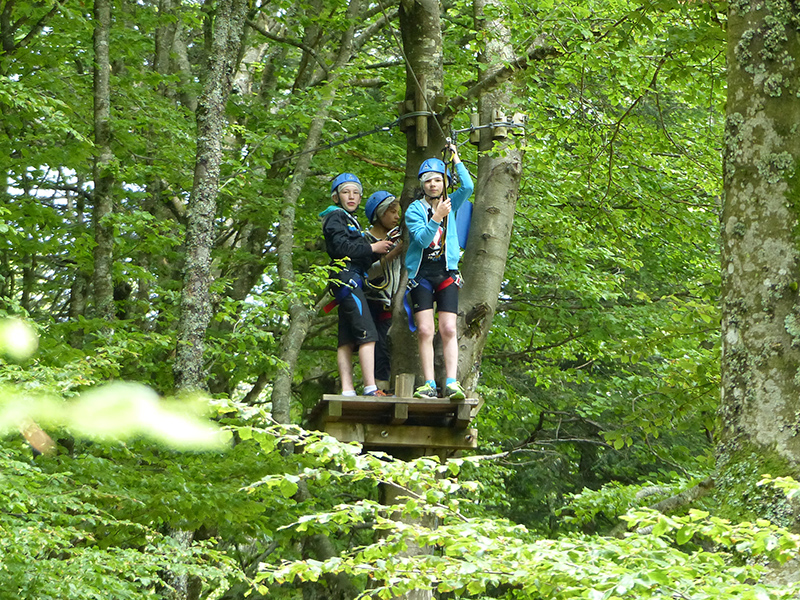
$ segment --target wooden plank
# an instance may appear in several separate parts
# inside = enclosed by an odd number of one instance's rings
[[[477,429],[466,429],[460,430],[449,428],[418,426],[364,424],[356,423],[333,422],[324,424],[323,431],[343,442],[358,442],[368,449],[403,447],[460,449],[471,449],[477,447]]]
[[[399,396],[399,395],[383,397],[363,396],[350,396],[334,395],[324,394],[322,398],[321,402],[336,401],[340,401],[345,405],[350,404],[364,406],[368,406],[372,405],[379,406],[399,402],[422,405],[427,404],[453,405],[457,401],[450,401],[449,398],[415,398],[412,396]],[[468,401],[472,403],[478,403],[477,399],[470,398],[458,402]]]
[[[418,112],[428,112],[427,95],[427,85],[423,74],[419,74],[418,79],[418,84],[415,91],[415,110]],[[416,118],[416,146],[423,148],[428,146],[428,119],[427,115],[421,115]]]
[[[338,401],[332,401],[326,403],[322,412],[322,418],[328,421],[337,421],[341,419],[342,415],[342,403]]]
[[[475,398],[469,398],[459,401],[451,401],[445,398],[427,399],[388,397],[377,398],[360,396],[325,395],[319,403],[307,413],[306,423],[312,428],[321,428],[324,422],[341,422],[371,424],[395,424],[405,423],[415,426],[454,427],[464,430],[473,418],[481,401]]]
[[[472,405],[465,403],[460,403],[457,407],[455,422],[455,427],[459,429],[463,429],[468,426],[472,418]]]
[[[399,402],[423,408],[434,407],[452,407],[461,403],[465,403],[476,406],[480,401],[476,398],[469,398],[458,401],[452,401],[447,398],[419,398],[395,396],[383,397],[355,396],[327,395],[327,394],[322,397],[320,404],[324,404],[325,402],[338,401],[342,403],[343,407],[354,406],[358,406],[359,410],[372,410],[387,406]]]
[[[397,425],[403,423],[408,420],[409,413],[409,409],[408,404],[395,403],[394,408],[394,412],[392,416],[391,423],[393,425]]]

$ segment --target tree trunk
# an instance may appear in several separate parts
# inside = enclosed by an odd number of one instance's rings
[[[196,113],[198,100],[193,90],[193,84],[192,67],[188,55],[186,36],[181,20],[177,20],[176,29],[173,41],[172,54],[171,58],[173,72],[179,76],[178,96],[181,103],[190,113]]]
[[[766,473],[797,476],[800,462],[800,417],[800,298],[797,291],[800,272],[798,240],[800,139],[795,131],[800,120],[799,75],[800,48],[796,28],[800,13],[795,5],[783,5],[772,14],[775,4],[743,2],[730,3],[728,25],[728,99],[725,138],[724,171],[725,198],[722,215],[722,363],[721,434],[718,446],[719,485],[724,493],[737,493],[730,485],[746,483],[754,505],[755,482],[741,481],[741,472],[752,472],[754,478]],[[744,461],[755,461],[751,469],[742,467]]]
[[[181,303],[176,362],[174,367],[175,385],[176,389],[201,389],[205,387],[205,376],[203,360],[206,330],[211,317],[210,288],[210,264],[222,152],[222,142],[225,126],[225,108],[231,89],[245,24],[247,5],[246,0],[222,0],[216,5],[211,43],[208,54],[210,62],[197,112],[197,147],[193,186],[191,195],[186,238],[186,260]]]
[[[69,321],[73,324],[78,324],[80,317],[85,316],[87,297],[87,291],[89,287],[90,277],[86,270],[86,264],[82,261],[78,261],[75,266],[70,287],[68,310]],[[84,219],[85,204],[83,194],[77,193],[74,197],[74,204],[71,196],[68,197],[68,211],[74,222],[74,230],[73,235],[74,239],[79,239],[87,235]],[[68,342],[71,347],[80,349],[83,345],[84,329],[76,327],[70,331]],[[79,181],[78,189],[83,187]]]
[[[94,0],[94,137],[96,152],[94,163],[94,202],[93,223],[95,239],[93,281],[96,316],[108,323],[114,318],[112,263],[113,259],[113,231],[108,219],[113,210],[112,190],[114,182],[112,171],[113,154],[111,147],[110,108],[110,61],[109,44],[111,21],[111,11],[110,0]]]
[[[158,12],[164,22],[160,23],[155,32],[155,41],[153,65],[154,72],[164,75],[168,75],[170,71],[170,55],[174,46],[179,20],[176,16],[175,11],[174,0],[159,0],[158,5]],[[159,89],[163,92],[167,86],[161,85]]]
[[[481,129],[480,135],[478,170],[471,227],[461,271],[465,282],[459,298],[459,378],[467,391],[474,390],[478,382],[482,352],[487,339],[502,285],[522,171],[523,152],[513,140],[512,130],[506,130],[507,138],[493,140],[492,129]],[[514,59],[514,52],[508,41],[512,35],[506,24],[499,16],[503,12],[498,8],[491,12],[499,17],[488,21],[485,16],[485,7],[499,4],[494,0],[475,0],[474,5],[477,30],[486,32],[484,53],[478,58],[483,65],[497,65],[484,72],[481,79],[494,77],[495,72]],[[513,80],[508,80],[482,96],[479,104],[480,124],[492,123],[495,109],[504,114],[511,110]]]
[[[36,279],[37,258],[36,254],[26,254],[23,259],[22,273],[20,305],[26,312],[31,312],[31,299]]]
[[[156,29],[154,39],[153,68],[154,72],[166,78],[170,73],[170,57],[179,21],[176,14],[173,0],[158,0],[158,11],[161,21]],[[146,184],[147,194],[143,203],[143,209],[153,215],[160,223],[173,219],[165,207],[165,203],[163,197],[165,193],[163,181],[157,173],[153,173]],[[139,277],[136,287],[136,300],[134,304],[134,317],[138,326],[144,330],[151,330],[154,324],[147,316],[151,309],[151,285],[149,277]],[[155,140],[155,133],[159,126],[159,122],[152,122],[148,143],[148,156],[157,156],[158,150]],[[155,256],[144,254],[138,258],[139,265],[149,273],[154,273]],[[158,93],[166,97],[174,96],[174,91],[161,80],[157,87]],[[156,162],[148,158],[148,165],[153,166]]]

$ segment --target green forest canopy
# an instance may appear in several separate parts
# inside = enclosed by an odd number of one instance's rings
[[[552,598],[673,597],[789,597],[793,588],[756,587],[755,555],[781,560],[797,550],[795,537],[763,521],[742,502],[708,494],[687,514],[632,513],[633,528],[653,528],[624,539],[609,536],[625,512],[689,490],[712,474],[718,384],[718,242],[724,90],[724,5],[712,3],[647,2],[491,3],[487,13],[508,23],[517,52],[542,39],[557,52],[514,76],[514,111],[527,115],[525,135],[513,138],[526,154],[503,289],[481,365],[478,453],[441,466],[430,458],[408,463],[362,454],[333,440],[270,421],[269,383],[283,363],[280,346],[292,300],[312,307],[324,291],[325,266],[316,214],[325,206],[330,178],[340,171],[356,171],[370,190],[403,188],[407,142],[399,128],[383,128],[397,118],[406,77],[394,7],[367,5],[356,28],[355,50],[338,76],[336,95],[297,205],[292,263],[298,278],[291,290],[278,286],[276,233],[293,167],[326,89],[346,6],[340,2],[254,3],[230,99],[215,219],[211,320],[206,355],[213,418],[236,443],[228,450],[176,451],[176,437],[154,438],[124,427],[117,442],[96,437],[109,426],[80,410],[88,391],[111,381],[135,382],[171,397],[187,218],[195,161],[197,106],[216,5],[162,1],[113,4],[110,36],[113,204],[114,323],[98,318],[92,293],[95,236],[92,7],[81,3],[6,2],[2,9],[0,160],[6,173],[1,208],[0,316],[22,317],[38,331],[39,348],[31,357],[7,355],[0,376],[6,405],[23,399],[60,445],[58,455],[33,458],[9,416],[3,423],[2,587],[23,598],[166,597],[186,578],[201,597],[298,596],[299,579],[345,595],[381,586],[387,596],[420,586],[465,596]],[[294,422],[326,391],[335,390],[335,317],[318,314],[312,324],[292,379]],[[466,92],[476,75],[476,56],[483,44],[469,3],[443,5],[444,94],[450,99]],[[402,508],[412,517],[437,513],[441,527],[403,527],[385,517],[378,490],[392,481],[415,494]],[[392,561],[410,539],[437,549],[432,556]],[[466,164],[475,169],[477,153],[463,134],[457,139]],[[453,128],[468,130],[471,106],[454,116]],[[766,485],[754,491],[782,506],[782,494]],[[323,574],[342,572],[350,586]],[[303,452],[282,453],[288,441]]]

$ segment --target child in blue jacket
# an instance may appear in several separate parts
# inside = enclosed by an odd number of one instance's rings
[[[442,339],[446,379],[444,390],[451,400],[465,399],[464,390],[457,380],[458,352],[457,332],[458,292],[461,282],[458,266],[460,251],[455,215],[464,202],[471,196],[474,186],[468,171],[461,161],[455,145],[449,146],[461,186],[448,197],[447,192],[447,172],[444,162],[435,158],[424,160],[418,174],[424,195],[410,204],[405,214],[405,220],[409,235],[409,246],[405,260],[409,279],[411,307],[417,330],[420,358],[425,382],[415,390],[414,397],[435,399],[438,395],[434,372],[434,355],[433,340],[436,332],[433,307],[435,302],[438,313],[438,328]]]

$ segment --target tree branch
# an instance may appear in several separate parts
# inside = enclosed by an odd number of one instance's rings
[[[396,8],[386,13],[384,13],[373,23],[367,27],[354,39],[353,46],[353,51],[356,52],[360,50],[364,44],[386,25],[392,21],[398,15],[399,9]],[[379,6],[374,9],[374,14],[381,10]]]
[[[648,507],[653,510],[663,513],[671,512],[689,505],[709,492],[715,487],[715,480],[709,477],[690,488]],[[616,537],[620,537],[627,530],[627,523],[622,521],[611,530],[610,535]],[[645,527],[636,531],[637,534],[649,534],[653,527]]]
[[[461,95],[450,100],[442,113],[442,121],[447,122],[465,106],[500,85],[516,73],[525,69],[533,63],[561,54],[555,47],[543,44],[538,41],[532,44],[524,55],[519,57],[502,67],[487,73],[483,78]]]
[[[308,53],[318,64],[324,72],[326,79],[328,76],[328,67],[322,59],[318,55],[315,50],[306,44],[299,40],[278,36],[271,33],[260,25],[248,18],[247,25],[268,39],[279,43],[286,44],[296,47]]]

